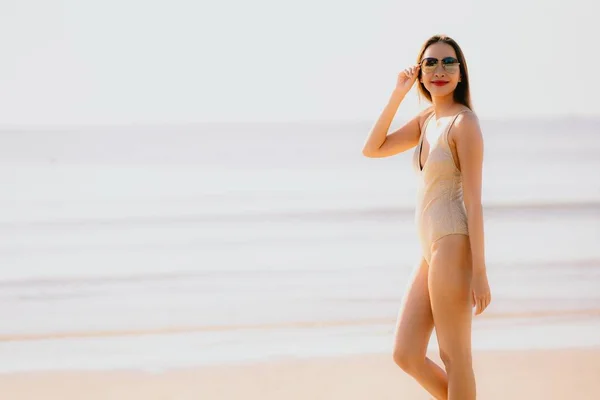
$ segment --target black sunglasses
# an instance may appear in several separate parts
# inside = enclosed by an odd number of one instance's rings
[[[436,59],[438,58],[427,57],[422,60],[420,64],[421,64],[421,68],[424,73],[429,73],[434,72],[439,62],[441,61],[443,69],[448,73],[453,74],[457,72],[459,69],[460,62],[456,58],[452,57],[446,57],[441,60]]]

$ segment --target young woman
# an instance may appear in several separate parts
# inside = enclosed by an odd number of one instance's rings
[[[362,153],[368,157],[388,157],[415,147],[413,165],[419,181],[418,197],[415,220],[422,251],[422,257],[402,302],[395,332],[394,361],[437,399],[470,400],[476,398],[476,386],[472,365],[471,342],[472,308],[476,306],[475,315],[481,314],[491,301],[484,256],[484,234],[481,198],[483,152],[483,140],[478,120],[471,107],[467,65],[463,53],[457,43],[447,36],[437,35],[427,40],[420,51],[417,64],[406,69],[399,74],[396,87],[381,115],[369,134]],[[389,127],[400,103],[417,80],[419,93],[433,104],[395,132],[388,134]],[[436,330],[440,354],[445,370],[426,357],[427,346],[434,326]]]

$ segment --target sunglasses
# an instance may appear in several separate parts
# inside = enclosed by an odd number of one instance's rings
[[[446,57],[441,60],[435,58],[429,57],[423,59],[420,64],[421,64],[421,68],[424,73],[430,73],[434,72],[437,67],[438,63],[441,61],[443,69],[449,74],[453,74],[459,71],[459,67],[460,63],[456,58],[452,57]]]

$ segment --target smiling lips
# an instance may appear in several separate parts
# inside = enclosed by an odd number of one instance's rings
[[[432,81],[432,85],[433,84],[437,86],[443,86],[449,83],[449,81],[435,80],[436,81]]]

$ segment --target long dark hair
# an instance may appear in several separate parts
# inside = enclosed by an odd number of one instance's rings
[[[453,47],[456,53],[460,66],[459,65],[461,79],[453,93],[453,97],[455,101],[467,107],[472,110],[473,109],[471,101],[468,71],[466,60],[460,47],[455,40],[445,35],[434,35],[427,40],[423,45],[418,55],[417,62],[421,62],[423,56],[427,48],[432,44],[440,42],[445,43]],[[431,95],[419,79],[418,84],[418,90],[419,94],[431,102],[432,100]],[[419,77],[420,79],[420,70],[419,72]]]

